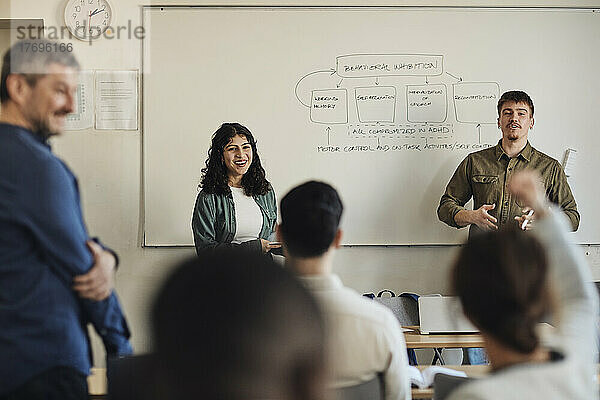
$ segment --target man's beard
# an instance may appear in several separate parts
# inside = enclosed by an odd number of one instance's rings
[[[507,134],[506,133],[506,138],[510,141],[515,141],[519,139],[519,135],[518,132],[513,132],[509,127],[509,130]]]
[[[59,134],[60,133],[50,128],[49,122],[41,118],[31,118],[30,121],[32,128],[32,130],[34,133],[45,141],[51,137]]]

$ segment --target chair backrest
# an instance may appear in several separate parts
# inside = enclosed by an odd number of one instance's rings
[[[410,296],[404,296],[400,295],[395,297],[375,297],[374,300],[391,309],[394,314],[402,326],[415,326],[419,324],[418,302]]]
[[[467,377],[460,377],[448,375],[441,373],[439,373],[434,376],[434,381],[433,385],[434,391],[434,400],[445,400],[453,390],[455,390],[459,386],[467,382],[470,379]]]
[[[333,390],[333,394],[332,398],[336,400],[384,400],[384,386],[382,376],[379,374],[378,376],[371,380],[357,385]]]
[[[109,358],[107,362],[108,400],[152,400],[159,399],[158,382],[155,367],[155,360],[152,354],[144,354],[121,357]]]

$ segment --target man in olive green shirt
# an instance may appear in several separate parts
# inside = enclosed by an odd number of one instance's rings
[[[502,138],[496,146],[469,154],[458,167],[447,186],[437,211],[439,219],[448,225],[459,228],[470,225],[470,235],[480,230],[492,230],[509,223],[517,223],[522,226],[525,219],[532,220],[535,216],[528,217],[521,201],[506,190],[506,185],[511,176],[517,171],[525,169],[534,169],[541,175],[548,198],[559,206],[570,220],[573,231],[578,229],[580,217],[575,201],[563,170],[558,161],[542,153],[531,146],[528,141],[528,133],[534,124],[534,109],[533,102],[527,94],[521,91],[511,91],[503,94],[498,103],[498,126],[502,132]],[[474,210],[465,210],[464,205],[472,196],[474,201]],[[529,220],[526,229],[533,225]]]

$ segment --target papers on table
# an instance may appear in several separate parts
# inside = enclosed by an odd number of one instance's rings
[[[443,367],[437,366],[431,366],[426,368],[421,371],[417,368],[413,366],[408,366],[409,377],[411,384],[416,386],[422,389],[432,386],[434,379],[435,375],[440,373],[443,374],[460,377],[467,377],[465,372]]]

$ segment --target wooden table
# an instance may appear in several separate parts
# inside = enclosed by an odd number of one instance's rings
[[[482,337],[479,333],[473,334],[420,334],[418,330],[419,326],[408,326],[403,328],[412,330],[404,333],[406,345],[408,349],[422,349],[426,348],[433,349],[435,354],[432,364],[434,364],[438,358],[441,364],[445,364],[441,351],[444,348],[479,348],[484,347],[484,342]]]
[[[484,347],[484,342],[482,336],[479,334],[436,334],[422,335],[417,332],[406,332],[405,335],[406,346],[410,349],[435,348],[477,348]]]
[[[404,333],[407,348],[417,349],[424,348],[479,348],[484,347],[484,341],[480,333],[468,334],[431,334],[423,335],[419,333],[419,326],[404,326],[403,328],[412,330]],[[546,323],[541,323],[537,325],[541,337],[551,334],[554,328],[550,325]]]

